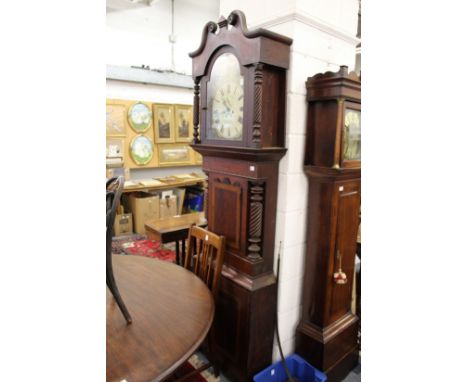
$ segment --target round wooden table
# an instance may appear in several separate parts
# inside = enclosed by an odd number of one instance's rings
[[[211,292],[199,278],[187,270],[174,264],[154,259],[136,256],[113,255],[114,274],[121,295],[133,319],[132,324],[128,325],[107,287],[107,329],[106,344],[107,348],[106,367],[107,381],[145,382],[150,381],[161,381],[171,373],[194,353],[208,333],[214,317],[214,302]]]

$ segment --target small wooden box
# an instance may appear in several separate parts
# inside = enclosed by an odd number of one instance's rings
[[[160,199],[159,204],[159,213],[160,213],[159,217],[161,218],[170,217],[174,216],[178,214],[178,208],[177,197],[174,195],[170,196],[168,196]]]

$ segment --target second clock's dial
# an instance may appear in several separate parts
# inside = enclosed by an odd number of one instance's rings
[[[211,127],[218,137],[224,139],[238,139],[242,137],[243,121],[243,102],[244,98],[243,89],[240,84],[232,83],[228,83],[219,87],[216,91],[213,99],[212,110],[212,122]]]

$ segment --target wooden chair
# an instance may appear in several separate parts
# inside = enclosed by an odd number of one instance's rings
[[[113,226],[118,206],[120,205],[120,200],[124,185],[124,176],[120,176],[117,178],[112,178],[106,181],[106,284],[114,297],[127,323],[131,323],[132,319],[123,301],[114,278],[112,263],[112,257],[111,248],[113,233]]]
[[[187,252],[185,256],[185,260],[184,267],[194,273],[203,280],[211,291],[215,300],[217,296],[224,257],[225,243],[225,237],[217,235],[203,228],[193,225],[189,230]],[[179,382],[184,381],[201,372],[213,366],[215,375],[218,376],[219,372],[217,367],[208,362],[197,369],[176,380]],[[213,340],[211,329],[205,342],[209,356]]]
[[[184,267],[190,270],[203,280],[211,291],[216,300],[224,257],[225,241],[225,236],[219,236],[207,230],[197,226],[191,226],[188,236],[188,246]]]

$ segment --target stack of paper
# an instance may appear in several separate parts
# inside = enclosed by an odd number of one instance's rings
[[[131,180],[128,180],[124,182],[124,188],[129,188],[138,186],[138,183],[135,182]]]
[[[139,183],[141,185],[150,187],[163,185],[164,184],[160,181],[155,179],[146,179],[144,180],[140,180]]]

